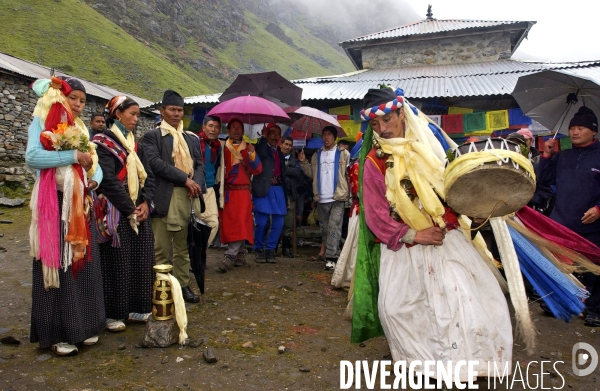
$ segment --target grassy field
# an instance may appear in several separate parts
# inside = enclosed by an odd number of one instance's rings
[[[40,1],[34,0],[4,0],[0,12],[0,51],[102,84],[152,100],[158,100],[165,89],[170,88],[177,90],[186,96],[222,91],[229,82],[193,68],[184,60],[203,57],[195,41],[189,39],[185,47],[176,50],[162,43],[158,37],[150,43],[141,43],[81,0]],[[287,45],[266,31],[266,24],[250,13],[245,13],[250,25],[246,41],[230,44],[223,49],[213,49],[220,69],[231,80],[245,69],[253,69],[249,64],[254,63],[267,70],[275,70],[288,78],[298,78],[347,72],[353,69],[348,59],[322,41],[310,35],[304,37],[282,25],[282,28],[298,48],[327,60],[332,65],[323,67],[301,52]]]

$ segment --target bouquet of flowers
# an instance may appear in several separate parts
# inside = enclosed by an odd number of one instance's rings
[[[83,132],[74,125],[69,126],[67,122],[61,122],[53,130],[46,130],[41,133],[40,140],[43,146],[47,150],[73,150],[75,149],[85,153],[90,152],[89,139]]]

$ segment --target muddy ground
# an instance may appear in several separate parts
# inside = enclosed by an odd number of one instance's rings
[[[357,345],[349,343],[350,323],[343,316],[347,300],[346,292],[333,289],[329,283],[332,274],[323,270],[323,264],[306,260],[318,250],[309,246],[298,247],[300,257],[293,259],[278,258],[277,265],[259,265],[250,260],[248,265],[220,275],[214,271],[215,262],[223,256],[223,250],[210,248],[204,305],[187,305],[190,339],[204,341],[198,348],[173,346],[163,349],[146,349],[139,347],[144,333],[145,324],[129,323],[126,332],[114,334],[104,331],[95,346],[80,346],[77,356],[59,357],[28,342],[31,301],[31,261],[28,255],[29,208],[0,208],[0,220],[11,220],[13,224],[0,224],[0,245],[7,250],[0,253],[0,338],[12,336],[21,341],[20,345],[0,344],[0,390],[159,390],[170,389],[193,390],[334,390],[340,388],[340,360],[375,360],[390,359],[386,339],[382,337]],[[600,366],[590,375],[581,378],[574,375],[571,363],[573,344],[586,341],[600,351],[600,329],[584,327],[582,318],[573,318],[570,323],[544,316],[535,303],[531,307],[536,326],[540,332],[536,353],[532,356],[526,356],[521,343],[516,339],[514,358],[519,363],[524,375],[529,364],[530,382],[524,386],[516,377],[511,389],[540,389],[541,361],[565,361],[552,369],[552,364],[544,364],[545,372],[550,366],[551,373],[544,376],[544,388],[600,391]],[[218,359],[216,364],[207,364],[201,356],[207,346],[213,349]],[[479,381],[479,389],[488,389],[487,380]],[[489,389],[509,389],[505,383]],[[285,353],[277,353],[281,344],[287,348]],[[253,347],[242,347],[246,342],[251,342]],[[363,380],[361,389],[367,389]]]

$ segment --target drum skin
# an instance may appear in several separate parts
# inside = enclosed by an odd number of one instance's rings
[[[535,180],[521,167],[516,168],[512,161],[504,162],[500,160],[483,164],[460,176],[446,189],[446,203],[455,211],[473,218],[483,218],[503,216],[517,211],[529,202],[535,191]],[[494,138],[487,140],[478,141],[459,146],[454,152],[457,160],[453,164],[461,165],[461,161],[469,161],[471,152],[486,151],[493,153],[494,149],[502,149],[512,151],[516,154],[520,154],[520,147],[514,142],[499,138]]]
[[[529,202],[535,191],[535,184],[533,180],[524,170],[514,168],[512,163],[499,165],[495,161],[477,167],[469,172],[456,179],[446,192],[446,202],[456,212],[474,218],[485,218],[503,216],[517,211]]]

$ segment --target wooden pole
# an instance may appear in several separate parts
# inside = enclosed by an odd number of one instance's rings
[[[292,233],[292,253],[295,257],[296,256],[297,246],[297,238],[296,225],[297,215],[296,217],[297,204],[296,206],[297,201],[294,201],[294,206],[292,210],[294,214],[293,218]]]

